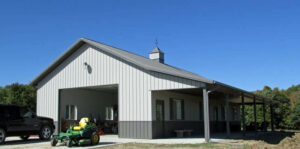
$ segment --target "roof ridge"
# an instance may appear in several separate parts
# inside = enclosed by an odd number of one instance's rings
[[[85,40],[90,40],[90,41],[99,43],[105,46],[107,46],[120,50],[128,53],[133,54],[137,56],[138,56],[148,59],[147,57],[134,53],[120,48],[107,44],[97,41],[87,38],[79,38]]]
[[[85,40],[91,40],[89,41],[95,42],[101,44],[105,46],[111,47],[116,49],[119,50],[126,52],[130,54],[132,54],[140,57],[143,58],[147,59],[147,61],[155,63],[158,63],[160,65],[164,65],[168,67],[171,67],[177,70],[189,73],[195,75],[197,75],[206,79],[207,79],[207,78],[200,75],[192,72],[190,71],[185,70],[181,68],[177,67],[164,63],[160,63],[152,60],[146,57],[136,54],[132,52],[130,52],[126,50],[115,47],[104,43],[93,40],[86,38],[81,38]]]

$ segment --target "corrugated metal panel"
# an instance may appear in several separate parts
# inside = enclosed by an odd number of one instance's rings
[[[58,89],[73,88],[91,86],[95,86],[113,84],[119,84],[119,121],[152,121],[151,104],[152,106],[151,93],[152,90],[158,90],[182,88],[187,88],[204,87],[203,83],[156,72],[151,72],[133,65],[125,62],[104,52],[99,49],[95,49],[87,45],[84,45],[73,54],[40,82],[37,87],[38,88],[37,95],[37,111],[39,115],[51,117],[56,121],[58,120]],[[89,74],[87,69],[84,64],[86,62],[92,67],[92,72]],[[141,134],[141,132],[136,132],[135,137],[140,137],[150,134]],[[120,132],[128,133],[126,129]],[[125,127],[130,128],[126,125],[121,127]]]

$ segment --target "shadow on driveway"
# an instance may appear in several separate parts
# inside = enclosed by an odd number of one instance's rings
[[[99,142],[98,144],[94,145],[84,145],[80,146],[74,145],[74,147],[83,147],[94,148],[106,146],[116,145],[119,143],[113,142]]]
[[[35,139],[36,138],[30,139],[29,137],[29,139],[25,141],[21,140],[17,140],[7,139],[6,140],[3,145],[15,145],[30,144],[28,143],[32,144],[46,142],[50,142],[49,140],[45,140]]]

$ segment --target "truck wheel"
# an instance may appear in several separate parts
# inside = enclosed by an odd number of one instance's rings
[[[72,140],[70,140],[72,139],[68,140],[66,144],[68,147],[72,147]]]
[[[58,141],[54,138],[51,140],[51,146],[56,146],[56,145]]]
[[[90,139],[91,139],[91,144],[94,145],[98,144],[99,142],[99,138],[100,140],[99,135],[97,132],[93,132]]]
[[[48,126],[43,126],[41,130],[40,131],[39,138],[42,140],[49,140],[51,137],[52,133],[52,129]]]
[[[24,141],[28,140],[29,136],[30,135],[24,135],[19,137]]]
[[[0,128],[0,144],[3,144],[5,142],[6,134],[5,130],[2,128]]]

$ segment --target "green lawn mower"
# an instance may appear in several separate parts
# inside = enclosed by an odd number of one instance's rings
[[[68,147],[72,147],[72,145],[77,145],[81,146],[82,145],[94,145],[98,144],[100,139],[99,134],[98,128],[97,128],[96,124],[89,121],[89,118],[82,118],[79,123],[79,126],[70,126],[68,130],[64,133],[65,132],[62,132],[58,135],[53,135],[51,142],[51,146],[56,146],[57,143],[65,143]]]

